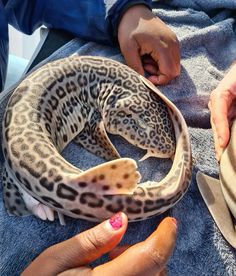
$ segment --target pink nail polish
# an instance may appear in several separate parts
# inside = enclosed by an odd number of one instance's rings
[[[116,230],[120,229],[122,226],[122,213],[120,212],[112,216],[109,220],[109,222],[113,229]]]
[[[171,218],[173,223],[177,226],[177,220],[175,218]]]

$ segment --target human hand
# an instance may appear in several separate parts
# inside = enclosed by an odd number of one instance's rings
[[[179,43],[177,38],[173,31],[171,31],[164,22],[157,17],[144,5],[135,5],[127,10],[122,17],[118,29],[118,39],[121,51],[128,66],[129,66],[139,73],[144,76],[144,71],[145,69],[150,76],[148,78],[153,84],[158,85],[166,84],[172,79],[180,74],[180,56]],[[143,58],[143,66],[142,63],[142,56]]]
[[[176,241],[177,229],[176,220],[172,218],[166,218],[162,221],[157,229],[144,241],[132,246],[127,249],[128,246],[114,249],[117,244],[119,243],[125,232],[128,224],[126,215],[118,212],[115,216],[91,229],[77,235],[70,239],[50,247],[37,257],[25,270],[21,276],[39,275],[37,276],[58,275],[64,276],[75,275],[136,275],[162,275],[165,271],[165,266],[173,250]],[[112,260],[106,263],[92,269],[87,265],[109,251],[111,251],[110,255]]]
[[[223,150],[227,145],[229,141],[230,133],[230,129],[232,122],[236,117],[236,64],[234,64],[219,84],[216,89],[212,91],[210,98],[209,104],[208,105],[211,112],[211,122],[213,133],[215,145],[216,155],[217,160],[219,161]]]

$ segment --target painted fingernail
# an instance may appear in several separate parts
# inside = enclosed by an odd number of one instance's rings
[[[171,218],[173,223],[177,226],[177,220],[175,218]]]
[[[116,230],[120,229],[122,226],[122,213],[120,212],[116,214],[109,219],[109,222],[113,229]]]

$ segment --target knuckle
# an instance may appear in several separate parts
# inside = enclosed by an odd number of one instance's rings
[[[66,259],[64,255],[58,254],[58,249],[57,244],[46,249],[45,250],[42,254],[41,256],[43,260],[47,261],[49,263],[53,263],[59,266],[63,265],[65,263]]]
[[[171,78],[166,78],[162,80],[162,85],[166,85],[170,82]]]
[[[180,43],[178,38],[176,34],[172,31],[170,35],[168,37],[166,42],[169,47],[170,48],[179,50],[180,48]]]
[[[123,54],[130,51],[130,48],[133,47],[129,44],[131,43],[125,43],[121,45],[121,50]]]
[[[121,50],[123,54],[126,53],[132,53],[133,50],[136,50],[137,46],[134,39],[132,37],[128,37],[130,38],[126,40],[125,43],[124,42],[121,46]]]
[[[175,73],[174,77],[178,77],[179,76],[181,71],[180,69],[181,68],[177,69],[176,74]]]
[[[140,251],[140,255],[142,256],[142,259],[147,260],[152,267],[156,267],[154,268],[158,271],[160,271],[163,269],[167,262],[167,257],[166,252],[165,252],[161,249],[160,248],[158,249],[155,247],[151,245],[152,246],[145,246],[145,242],[144,245]]]
[[[172,43],[177,46],[179,46],[180,43],[179,42],[177,35],[174,33],[173,32],[171,39]]]
[[[92,230],[85,233],[81,239],[82,247],[83,247],[88,250],[97,250],[103,246],[103,240],[102,236],[98,233]]]
[[[177,68],[173,71],[172,71],[169,77],[172,79],[179,76],[180,74],[180,68]]]
[[[215,90],[213,90],[210,95],[210,101],[212,101],[216,95],[217,91]]]
[[[153,264],[154,264],[157,269],[160,269],[164,267],[166,263],[166,258],[165,254],[164,254],[161,252],[157,250],[154,250],[149,253],[150,262],[151,260]]]
[[[178,76],[178,72],[173,70],[174,71],[169,72],[166,76],[166,81],[168,82]]]
[[[209,110],[211,111],[212,106],[211,101],[212,100],[209,100],[208,105]]]
[[[126,46],[128,45],[120,45],[120,49],[123,56],[125,59],[128,55],[129,57],[129,47]]]
[[[218,118],[217,117],[215,114],[211,114],[211,120],[212,124],[217,125]]]
[[[139,73],[141,73],[141,69],[139,65],[137,64],[130,64],[130,67],[135,71]]]

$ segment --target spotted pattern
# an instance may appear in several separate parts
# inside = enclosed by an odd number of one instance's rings
[[[137,220],[159,214],[171,207],[183,196],[189,185],[191,177],[191,152],[187,128],[185,122],[176,107],[139,75],[127,66],[107,58],[84,56],[74,56],[52,62],[45,65],[30,75],[19,85],[10,98],[5,113],[3,124],[3,150],[6,162],[6,169],[3,177],[4,193],[4,200],[6,207],[10,213],[21,216],[29,212],[18,190],[19,185],[28,193],[36,199],[55,210],[72,217],[93,220],[101,220],[108,217],[114,212],[123,211],[127,213],[130,220]],[[137,172],[121,171],[118,163],[114,162],[107,166],[107,171],[95,170],[84,178],[82,171],[68,163],[59,153],[72,140],[80,144],[93,153],[109,160],[120,157],[118,153],[107,136],[107,132],[120,135],[135,146],[146,150],[151,156],[168,158],[175,156],[172,168],[166,177],[159,183],[149,181],[136,186],[131,193],[122,192],[130,182],[137,182],[138,178]],[[110,185],[112,175],[120,178]]]

